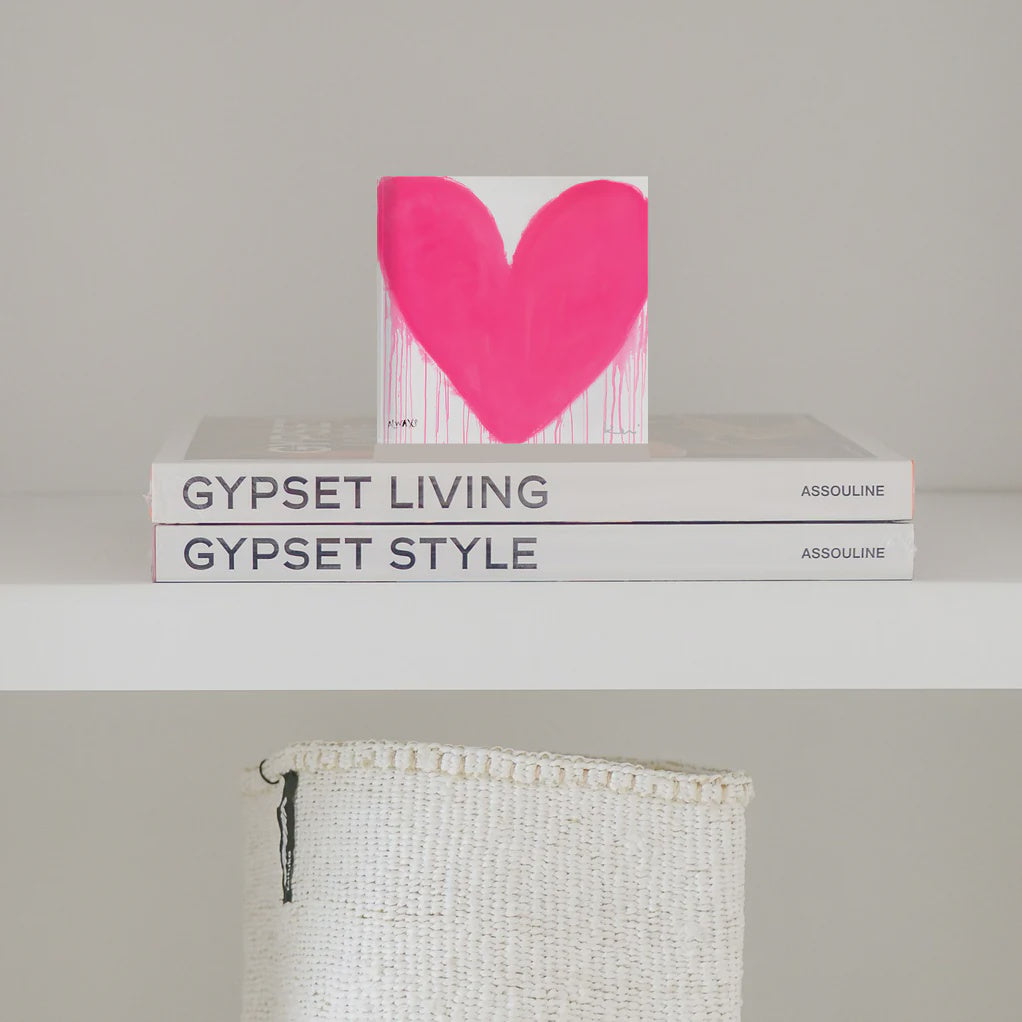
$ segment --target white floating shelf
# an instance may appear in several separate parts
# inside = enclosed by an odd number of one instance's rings
[[[150,536],[147,507],[140,497],[57,496],[0,498],[0,687],[10,689],[647,688],[998,687],[1022,685],[1022,494],[920,494],[917,504],[917,572],[913,582],[641,583],[202,584],[154,585],[149,580]]]

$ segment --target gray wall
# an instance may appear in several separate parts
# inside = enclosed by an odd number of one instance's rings
[[[926,1022],[1013,1022],[1018,1019],[1018,949],[1022,941],[1022,807],[1016,791],[1022,767],[1022,693],[729,692],[725,693],[0,694],[0,765],[4,794],[0,857],[4,904],[0,916],[0,976],[5,1018],[125,1022],[224,1022],[238,1017],[240,917],[238,772],[284,743],[301,738],[393,737],[651,757],[679,757],[751,770],[758,790],[750,810],[745,1022],[850,1022],[873,1018]]]
[[[862,424],[917,460],[920,487],[1022,488],[1017,389],[1022,370],[1021,176],[1022,6],[1009,2],[901,2],[893,4],[730,4],[586,2],[297,4],[247,0],[98,3],[4,3],[0,16],[0,490],[143,490],[149,461],[172,423],[186,412],[371,412],[375,391],[374,186],[381,173],[649,174],[651,193],[652,411],[803,410]]]

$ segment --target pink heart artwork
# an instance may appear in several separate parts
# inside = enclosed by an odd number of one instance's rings
[[[384,177],[378,185],[378,261],[392,315],[439,372],[436,385],[439,398],[441,376],[495,442],[526,442],[560,419],[634,341],[640,321],[644,340],[648,258],[647,199],[636,186],[597,178],[566,188],[531,215],[510,260],[493,212],[465,185],[445,177]]]

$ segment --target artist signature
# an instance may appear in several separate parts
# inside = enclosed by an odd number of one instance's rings
[[[637,429],[625,430],[617,430],[605,428],[604,433],[606,435],[627,435],[632,436],[636,435],[638,431]]]

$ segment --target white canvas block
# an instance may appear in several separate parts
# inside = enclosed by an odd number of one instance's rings
[[[455,177],[447,178],[383,178],[380,183],[378,233],[378,440],[383,443],[479,443],[502,442],[609,444],[646,443],[648,412],[647,213],[648,180],[644,177]],[[606,202],[599,195],[568,208],[580,194],[578,187],[621,189]],[[400,184],[438,181],[438,194],[406,195]],[[502,264],[519,285],[504,304]],[[420,216],[396,214],[399,203],[427,211]],[[464,193],[464,202],[448,202],[450,190]],[[562,226],[574,216],[581,220],[577,231]],[[388,182],[396,183],[388,205]],[[596,373],[582,365],[591,358]],[[425,282],[416,298],[415,282]],[[614,205],[624,195],[623,209]]]

